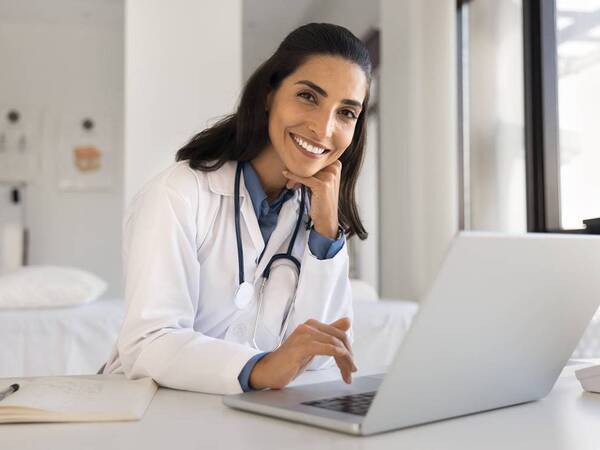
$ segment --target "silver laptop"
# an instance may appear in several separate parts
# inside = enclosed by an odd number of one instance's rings
[[[337,381],[225,396],[224,403],[231,407],[353,434],[367,435],[541,399],[548,394],[568,360],[600,302],[600,237],[584,235],[531,234],[514,235],[469,232],[459,234],[453,241],[439,272],[428,293],[421,301],[419,311],[385,375],[356,377],[351,385]]]

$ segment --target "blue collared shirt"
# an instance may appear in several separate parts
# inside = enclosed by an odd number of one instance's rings
[[[250,195],[264,241],[266,245],[272,233],[276,226],[279,212],[282,206],[286,201],[294,196],[294,191],[290,189],[284,188],[275,200],[269,204],[268,200],[257,174],[250,162],[245,162],[242,169],[246,188]],[[308,244],[311,252],[319,259],[329,259],[334,257],[343,246],[344,240],[344,235],[335,240],[322,235],[312,228],[309,235]],[[245,392],[252,390],[249,384],[250,373],[258,361],[270,352],[265,352],[253,356],[246,364],[238,377],[242,390]]]

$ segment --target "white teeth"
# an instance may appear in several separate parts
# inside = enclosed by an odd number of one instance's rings
[[[317,154],[322,154],[325,150],[325,149],[311,145],[300,138],[294,135],[293,138],[298,144],[306,150],[312,153]]]

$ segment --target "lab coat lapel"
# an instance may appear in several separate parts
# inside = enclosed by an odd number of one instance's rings
[[[243,183],[243,174],[242,177],[242,182],[239,190],[245,194],[241,201],[241,215],[249,233],[254,246],[259,255],[262,252],[265,245],[256,215],[249,192],[246,190],[245,183]]]
[[[252,205],[251,197],[246,187],[243,173],[242,171],[240,182],[240,204],[241,216],[240,227],[246,227],[256,251],[260,254],[265,246],[256,215]],[[235,175],[237,167],[237,161],[227,161],[217,170],[207,172],[209,188],[215,193],[224,196],[231,197],[233,201],[235,186]],[[243,230],[242,233],[242,244],[246,241],[243,237]],[[231,212],[234,212],[232,207]]]

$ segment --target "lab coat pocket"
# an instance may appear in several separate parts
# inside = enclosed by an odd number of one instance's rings
[[[225,334],[224,339],[227,341],[234,342],[249,346],[253,346],[252,339],[257,311],[257,303],[255,297],[247,307],[236,312]]]

